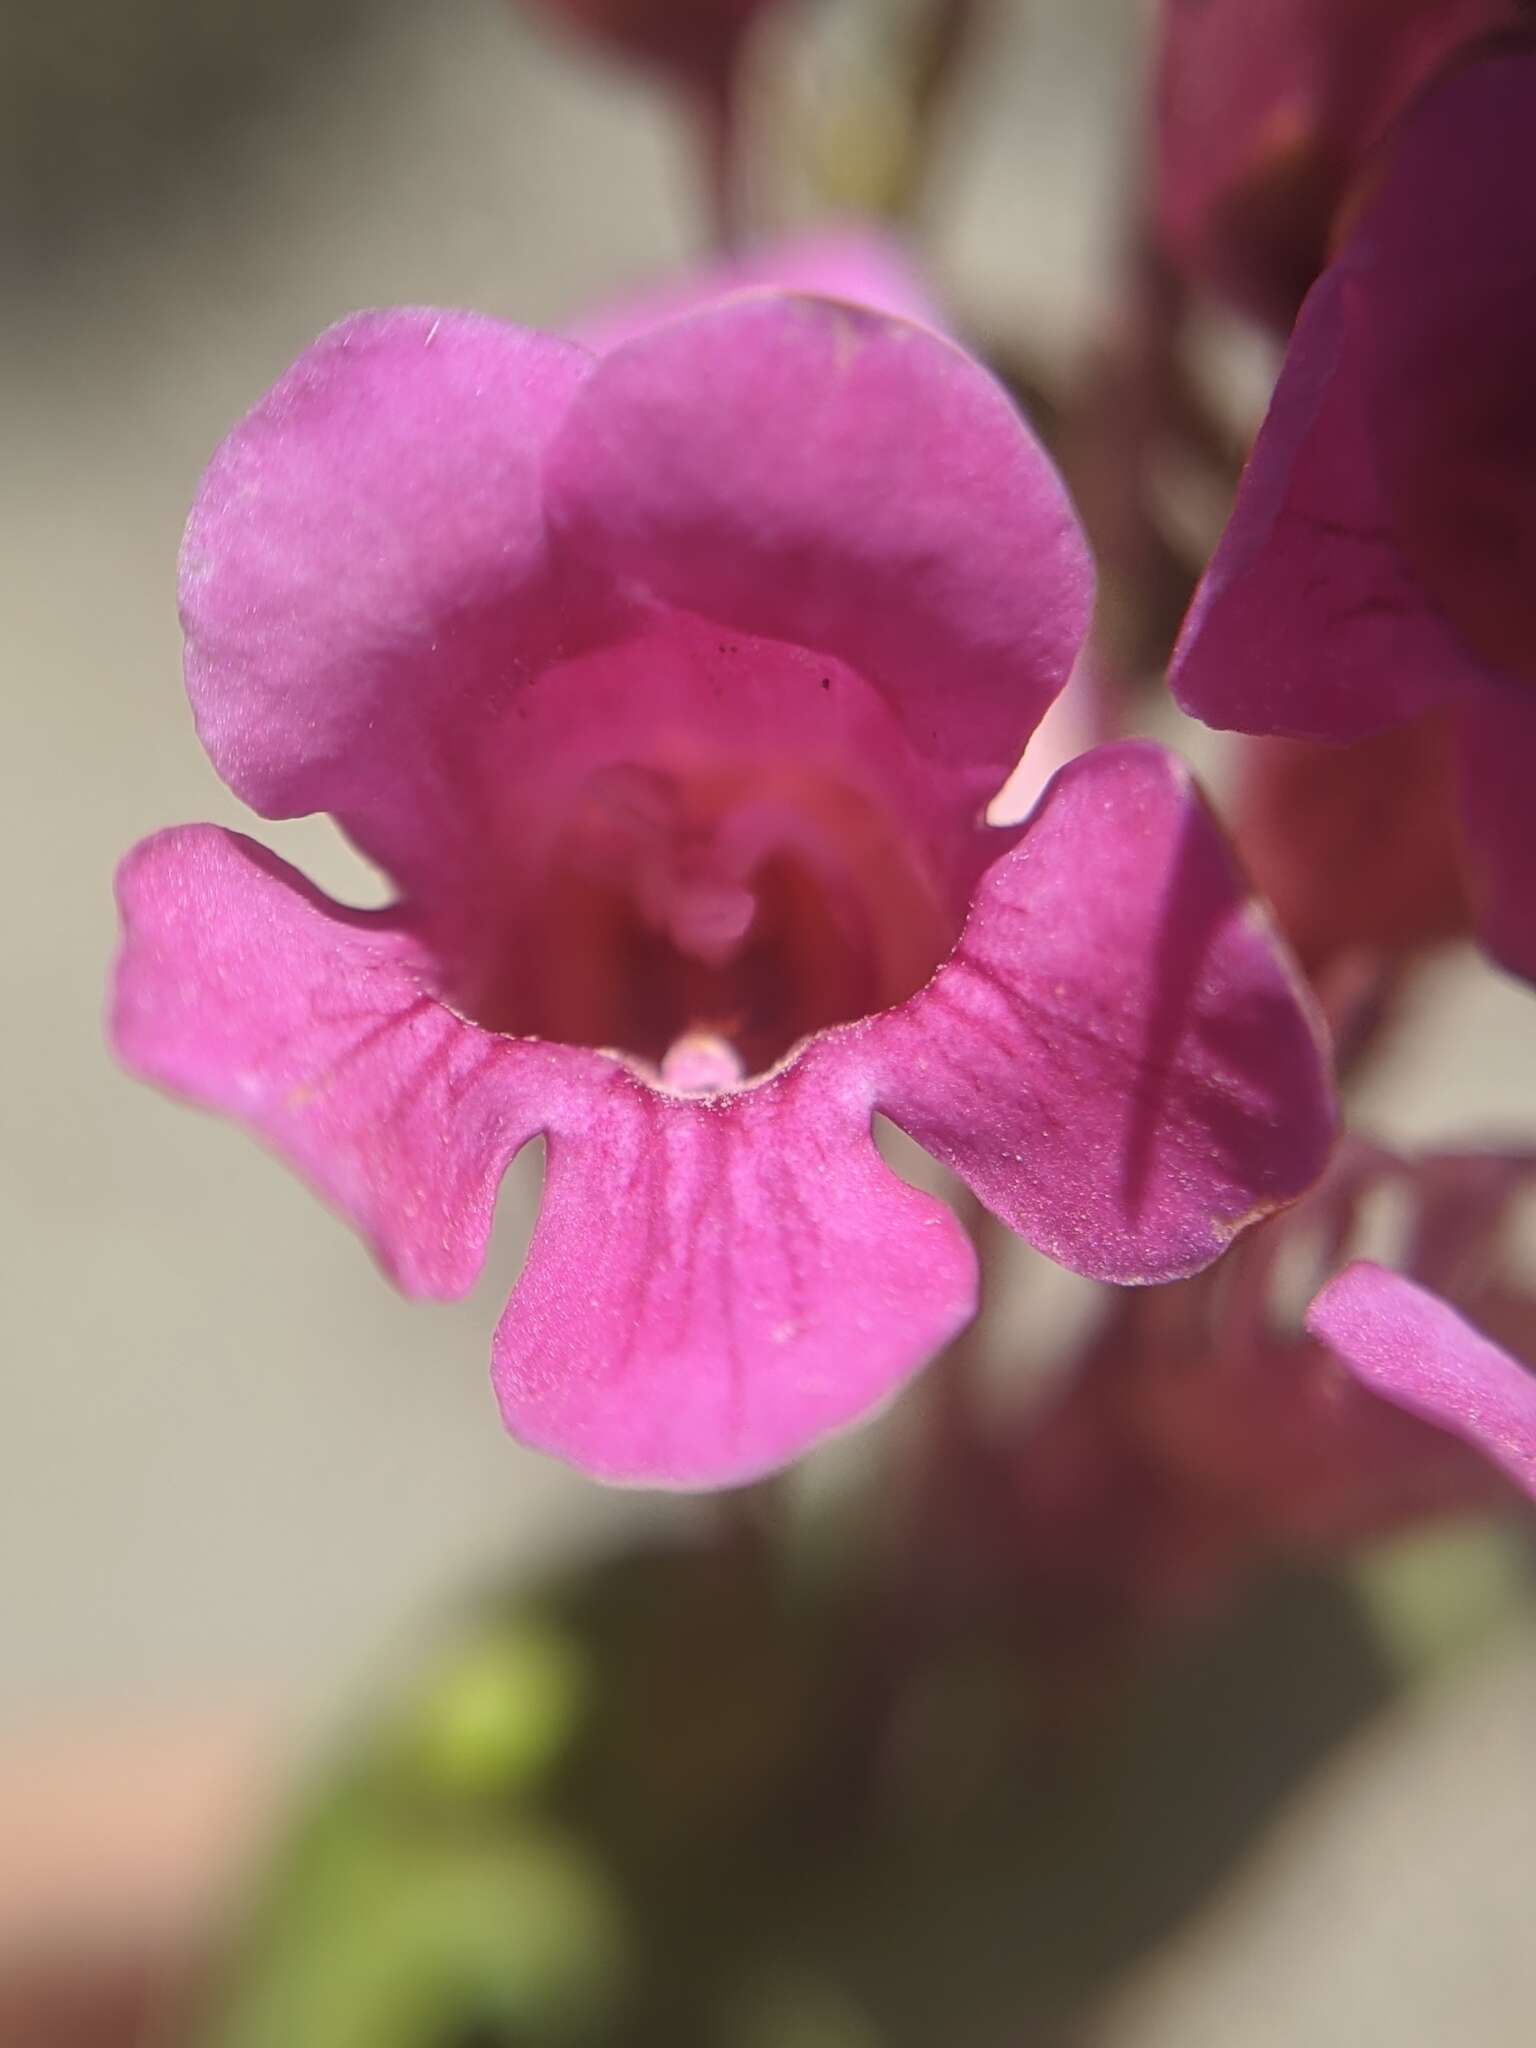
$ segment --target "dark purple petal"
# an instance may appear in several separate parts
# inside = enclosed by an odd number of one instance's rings
[[[1464,661],[1454,634],[1416,583],[1396,544],[1365,414],[1370,371],[1356,282],[1337,269],[1318,282],[1301,313],[1271,406],[1245,473],[1232,517],[1200,585],[1170,665],[1170,684],[1183,709],[1217,728],[1318,740],[1353,741],[1402,723],[1454,695]]]
[[[1536,985],[1536,721],[1536,693],[1511,680],[1469,703],[1463,716],[1461,763],[1461,799],[1468,888],[1483,942],[1491,956],[1511,972]]]

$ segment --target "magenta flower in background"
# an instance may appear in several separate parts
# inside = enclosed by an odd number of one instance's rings
[[[571,330],[573,338],[595,353],[606,354],[623,342],[696,311],[714,300],[750,290],[775,289],[849,302],[942,330],[944,321],[900,241],[860,223],[825,225],[794,236],[761,241],[713,261],[702,273],[686,273],[634,294],[581,320]]]
[[[1328,1080],[1306,1003],[1185,771],[1152,746],[1107,746],[1066,767],[1023,829],[989,830],[981,815],[1069,672],[1087,624],[1092,574],[1062,485],[996,383],[943,337],[890,311],[759,289],[627,338],[607,353],[460,313],[361,314],[324,336],[227,440],[202,483],[181,568],[189,688],[202,739],[229,784],[264,816],[327,810],[399,890],[387,912],[344,910],[251,840],[206,825],[161,833],[125,861],[113,1037],[133,1070],[249,1124],[355,1224],[405,1292],[453,1298],[479,1273],[501,1173],[531,1137],[548,1140],[543,1207],[525,1271],[495,1337],[493,1376],[508,1429],[606,1479],[721,1484],[771,1469],[888,1395],[974,1313],[976,1260],[952,1213],[894,1176],[872,1144],[880,1110],[961,1175],[1006,1222],[1062,1262],[1111,1281],[1157,1281],[1204,1266],[1245,1226],[1315,1178],[1332,1132]],[[900,273],[849,248],[846,289],[892,301]]]
[[[1536,1350],[1536,1310],[1511,1239],[1520,1204],[1531,1191],[1533,1161],[1520,1155],[1441,1154],[1402,1159],[1346,1138],[1318,1187],[1293,1209],[1248,1237],[1221,1270],[1175,1287],[1114,1297],[1076,1359],[1011,1443],[997,1444],[995,1425],[967,1451],[959,1484],[995,1501],[994,1516],[1011,1529],[1016,1580],[1038,1614],[1071,1638],[1108,1623],[1151,1622],[1219,1606],[1263,1559],[1328,1557],[1406,1527],[1510,1506],[1512,1495],[1498,1465],[1529,1490],[1530,1478],[1500,1455],[1494,1420],[1536,1400],[1536,1383],[1486,1341],[1465,1356],[1503,1361],[1480,1391],[1468,1381],[1457,1425],[1442,1358],[1411,1341],[1408,1321],[1362,1303],[1353,1333],[1376,1333],[1371,1371],[1342,1320],[1322,1308],[1348,1292],[1347,1276],[1326,1289],[1303,1330],[1292,1295],[1311,1267],[1332,1268],[1392,1204],[1407,1281],[1381,1277],[1418,1301],[1450,1300],[1436,1312],[1459,1330],[1466,1312],[1498,1342]]]
[[[1249,871],[1314,984],[1320,986],[1336,965],[1385,956],[1399,957],[1468,934],[1470,919],[1461,867],[1454,764],[1443,717],[1431,716],[1345,746],[1275,739],[1240,749],[1231,808],[1232,828]]]
[[[1448,715],[1457,739],[1468,890],[1486,946],[1512,971],[1536,979],[1536,841],[1529,796],[1536,769],[1536,195],[1536,47],[1526,42],[1461,66],[1436,84],[1403,123],[1372,201],[1304,308],[1230,523],[1191,608],[1170,674],[1181,704],[1217,726],[1340,743],[1390,729],[1437,708]]]
[[[1536,1376],[1427,1289],[1368,1260],[1352,1263],[1319,1294],[1308,1315],[1308,1329],[1343,1361],[1363,1385],[1391,1402],[1473,1445],[1536,1500]]]
[[[1515,0],[1163,0],[1158,50],[1153,149],[1153,215],[1162,246],[1180,274],[1284,333],[1327,258],[1336,219],[1362,163],[1394,115],[1457,48],[1516,19]]]

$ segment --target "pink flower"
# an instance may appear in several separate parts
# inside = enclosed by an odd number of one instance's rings
[[[1457,47],[1516,18],[1514,0],[1163,0],[1157,69],[1154,210],[1161,243],[1181,273],[1284,332],[1325,261],[1335,221],[1363,162],[1391,119]]]
[[[399,889],[388,912],[343,910],[251,840],[207,826],[163,832],[126,860],[113,1037],[133,1070],[247,1123],[355,1223],[408,1294],[461,1296],[480,1270],[500,1175],[522,1144],[547,1139],[544,1203],[526,1268],[495,1338],[493,1378],[509,1430],[610,1480],[720,1484],[768,1470],[887,1396],[974,1313],[974,1252],[949,1211],[894,1176],[871,1142],[880,1110],[956,1171],[1014,1228],[1070,1266],[1121,1283],[1187,1274],[1316,1176],[1330,1139],[1331,1096],[1305,1001],[1184,769],[1152,746],[1103,747],[1062,771],[1024,829],[987,829],[981,813],[1073,665],[1090,609],[1090,564],[1058,478],[992,378],[926,326],[845,303],[758,289],[625,340],[607,354],[460,313],[361,314],[322,337],[221,447],[193,509],[181,570],[189,688],[202,739],[229,784],[264,816],[328,810]]]
[[[1433,87],[1403,124],[1372,203],[1305,305],[1227,530],[1192,605],[1171,674],[1181,704],[1213,725],[1334,742],[1357,740],[1442,708],[1456,732],[1469,892],[1487,948],[1513,971],[1536,978],[1536,843],[1528,795],[1536,761],[1536,278],[1536,47],[1527,42],[1464,65]]]
[[[1361,1383],[1387,1400],[1473,1445],[1536,1500],[1536,1376],[1482,1334],[1430,1290],[1364,1259],[1349,1266],[1321,1291],[1308,1314],[1308,1328],[1337,1355]]]

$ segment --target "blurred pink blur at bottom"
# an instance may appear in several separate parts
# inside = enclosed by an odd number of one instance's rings
[[[61,1725],[43,1733],[12,1732],[0,1748],[0,2048],[120,2048],[157,2038],[205,1967],[259,1841],[270,1824],[278,1761],[270,1734],[254,1717]]]

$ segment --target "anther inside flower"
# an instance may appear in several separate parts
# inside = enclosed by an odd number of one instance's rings
[[[1317,1174],[1332,1132],[1326,1067],[1299,987],[1185,770],[1155,747],[1102,747],[1062,769],[1023,828],[990,829],[983,817],[1080,651],[1092,576],[1060,482],[998,385],[938,333],[892,257],[854,244],[785,262],[840,298],[751,289],[658,325],[617,322],[605,353],[461,314],[364,314],[323,338],[226,441],[205,478],[182,556],[188,685],[204,744],[234,789],[268,816],[327,810],[397,885],[388,911],[343,911],[252,841],[205,826],[159,834],[124,862],[114,1039],[135,1070],[249,1123],[357,1225],[406,1292],[455,1297],[480,1271],[500,1176],[524,1143],[546,1139],[544,1202],[524,1273],[497,1333],[492,1374],[508,1428],[608,1479],[717,1484],[767,1471],[885,1398],[974,1313],[976,1257],[950,1211],[896,1177],[873,1146],[872,1118],[887,1114],[1044,1251],[1100,1278],[1144,1282],[1195,1270]]]

